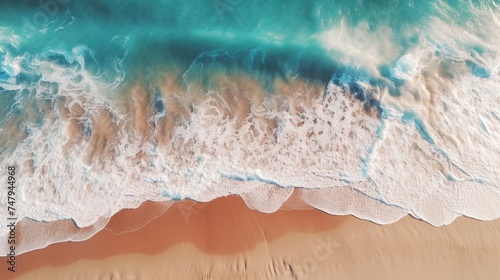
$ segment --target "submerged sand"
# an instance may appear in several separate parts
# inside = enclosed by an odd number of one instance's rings
[[[301,210],[281,210],[267,215],[248,208],[239,196],[231,196],[204,203],[196,203],[192,201],[177,202],[162,215],[139,229],[129,232],[131,222],[140,223],[141,212],[153,207],[154,203],[149,202],[135,210],[124,210],[115,215],[104,229],[88,240],[81,242],[64,242],[18,256],[16,273],[9,273],[2,257],[0,279],[239,279],[500,279],[500,220],[485,222],[467,218],[458,218],[450,226],[434,227],[422,221],[407,217],[393,224],[383,226],[349,216],[333,216],[315,209]]]

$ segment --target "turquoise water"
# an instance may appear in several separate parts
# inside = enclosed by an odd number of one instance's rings
[[[460,213],[480,219],[500,218],[499,207],[483,207],[474,201],[487,200],[490,206],[500,203],[499,147],[500,31],[499,0],[412,1],[400,0],[319,1],[254,1],[246,0],[186,1],[23,0],[0,2],[0,162],[4,165],[16,164],[20,169],[19,190],[25,200],[24,217],[47,221],[71,216],[80,227],[92,224],[96,219],[147,200],[179,200],[187,197],[203,201],[230,194],[246,195],[250,207],[270,213],[272,207],[257,199],[286,199],[288,189],[302,187],[306,202],[331,214],[351,214],[381,223],[390,223],[408,213],[437,225],[449,223]],[[473,194],[477,200],[466,200]],[[352,203],[344,205],[347,196]]]
[[[353,27],[366,22],[370,33],[375,34],[382,28],[390,28],[393,32],[391,39],[401,47],[401,55],[417,44],[425,34],[407,31],[426,24],[430,17],[439,17],[458,25],[466,25],[475,19],[469,16],[472,10],[483,7],[495,8],[496,1],[447,1],[448,6],[438,5],[438,1],[275,1],[271,3],[267,1],[194,1],[187,3],[167,1],[87,1],[53,0],[42,6],[36,1],[6,1],[1,6],[0,26],[7,27],[19,37],[19,45],[10,50],[14,55],[27,54],[32,57],[39,56],[69,66],[72,58],[77,52],[85,57],[85,68],[110,80],[123,70],[130,80],[141,70],[152,76],[172,63],[179,63],[183,69],[195,61],[228,71],[265,72],[265,74],[291,76],[297,73],[327,81],[339,66],[335,53],[325,51],[314,36],[331,29],[343,22]],[[478,75],[485,75],[485,69],[477,68]],[[2,76],[10,75],[8,69],[4,69]],[[486,51],[489,46],[475,46]],[[3,49],[9,50],[9,44],[3,44]],[[341,65],[345,67],[358,67],[358,65]],[[395,61],[386,61],[388,66]],[[23,79],[37,79],[31,76]]]
[[[39,70],[32,65],[34,59],[50,61],[69,68],[82,67],[112,86],[125,85],[142,77],[155,80],[160,72],[169,70],[174,65],[184,73],[185,87],[193,80],[210,87],[213,72],[230,74],[243,73],[256,76],[272,91],[272,81],[278,76],[288,80],[298,75],[308,79],[326,84],[331,81],[348,87],[358,99],[367,99],[372,106],[376,103],[358,82],[365,82],[389,88],[390,93],[397,96],[404,81],[393,76],[389,70],[397,63],[397,59],[419,44],[427,34],[418,32],[418,27],[428,24],[429,19],[435,17],[448,21],[450,25],[466,26],[473,23],[476,18],[470,14],[477,9],[496,9],[497,1],[447,1],[446,5],[438,1],[349,1],[256,1],[195,1],[187,3],[178,3],[174,1],[90,1],[55,0],[51,1],[7,1],[1,4],[0,26],[6,28],[1,43],[0,59],[4,65],[0,71],[0,80],[10,80],[9,84],[37,84],[40,78]],[[346,57],[336,50],[326,50],[317,36],[342,24],[354,29],[361,24],[367,24],[366,36],[377,36],[382,29],[391,29],[390,40],[400,48],[394,58],[379,65],[377,71],[366,71],[366,65],[346,63],[339,58]],[[0,115],[4,117],[11,111],[14,101],[12,94],[1,94]],[[467,64],[475,76],[487,78],[491,70],[470,59]],[[25,56],[19,63],[22,70],[17,74],[5,59],[6,51],[11,57]],[[491,50],[491,46],[477,46],[471,46],[480,56]],[[76,58],[82,56],[84,65]],[[341,40],[331,44],[345,44]]]

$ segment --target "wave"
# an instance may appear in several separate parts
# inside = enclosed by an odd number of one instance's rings
[[[59,48],[30,49],[25,46],[33,37],[24,38],[8,28],[0,29],[0,161],[2,166],[15,165],[19,171],[17,181],[18,218],[47,222],[71,219],[80,228],[95,226],[81,240],[102,229],[109,217],[122,209],[138,207],[143,201],[173,201],[190,199],[202,202],[229,195],[240,195],[249,207],[264,212],[278,211],[294,191],[300,193],[296,206],[305,204],[335,215],[352,215],[382,224],[392,223],[408,214],[437,226],[448,224],[461,214],[486,221],[500,217],[500,176],[499,165],[500,113],[500,66],[498,57],[500,14],[488,5],[473,6],[467,12],[467,23],[453,18],[454,9],[445,3],[435,2],[438,15],[418,15],[419,27],[408,24],[396,28],[387,23],[373,26],[373,22],[346,18],[314,32],[306,44],[295,39],[269,40],[270,36],[239,37],[233,33],[198,31],[185,38],[175,34],[162,38],[119,34],[104,41],[106,50],[82,43]],[[68,236],[27,244],[24,251],[42,247]],[[1,192],[0,207],[6,209],[6,192]],[[78,18],[56,32],[79,24]],[[6,181],[6,174],[0,174],[0,180]]]

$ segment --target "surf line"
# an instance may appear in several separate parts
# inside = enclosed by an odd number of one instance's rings
[[[7,251],[7,261],[6,261],[9,265],[7,269],[12,272],[16,272],[16,246],[15,248],[16,240],[16,220],[17,222],[15,203],[15,186],[16,180],[15,176],[16,174],[15,170],[15,166],[8,166],[7,168],[8,178],[6,187],[7,191],[7,214],[8,212],[7,221],[7,227],[9,228],[9,232],[7,242],[10,246]]]

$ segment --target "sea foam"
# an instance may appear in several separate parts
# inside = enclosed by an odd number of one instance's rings
[[[408,27],[406,47],[396,43],[392,29],[385,27],[372,30],[366,21],[354,26],[342,22],[330,31],[320,32],[314,37],[321,45],[327,57],[335,57],[341,65],[326,84],[302,73],[276,75],[260,79],[265,74],[214,70],[216,59],[204,62],[207,56],[199,55],[189,66],[128,80],[122,63],[128,53],[114,57],[111,74],[95,65],[97,59],[90,48],[79,46],[69,51],[51,50],[36,54],[4,55],[4,62],[17,67],[0,81],[2,101],[7,104],[5,118],[0,121],[1,166],[14,165],[18,168],[17,193],[18,218],[47,222],[71,219],[79,228],[94,227],[72,238],[64,234],[39,241],[26,239],[20,253],[65,240],[83,240],[102,228],[109,217],[124,208],[135,208],[145,201],[170,201],[189,199],[203,202],[227,195],[240,195],[249,207],[264,212],[275,212],[291,195],[294,189],[301,189],[299,199],[312,206],[333,215],[352,215],[382,224],[392,223],[408,214],[437,226],[449,224],[460,214],[487,221],[500,217],[500,175],[499,167],[500,111],[500,82],[498,12],[478,8],[476,18],[483,18],[469,26],[437,17],[430,17],[424,33]],[[209,68],[209,84],[189,78],[198,75]],[[1,217],[6,217],[6,192],[0,192]],[[15,51],[17,43],[2,39],[0,43]],[[116,37],[117,44],[124,47],[128,37]],[[216,53],[223,60],[232,56],[223,50]],[[1,228],[0,238],[5,237],[7,228]],[[1,173],[0,180],[7,181],[7,174]],[[255,49],[248,53],[254,62]],[[2,254],[7,251],[5,243],[0,249]],[[266,50],[259,50],[264,61]]]

